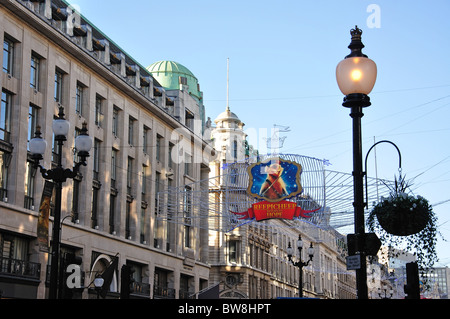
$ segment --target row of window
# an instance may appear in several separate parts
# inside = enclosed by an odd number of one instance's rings
[[[130,217],[131,213],[131,204],[133,200],[133,191],[140,187],[142,195],[142,209],[141,216],[146,216],[149,176],[149,167],[143,164],[140,172],[136,166],[134,158],[128,156],[126,166],[127,205],[126,210],[126,238],[131,237]],[[102,141],[96,137],[91,155],[93,163],[93,174],[94,180],[92,190],[91,217],[91,226],[97,229],[100,215],[99,205],[101,184],[100,171],[100,159],[106,155],[100,153],[107,148],[101,147]],[[111,155],[111,168],[110,173],[112,190],[110,196],[109,229],[110,233],[116,233],[115,226],[121,217],[115,215],[118,210],[118,194],[117,189],[118,169],[125,169],[119,162],[119,150],[110,147]],[[0,142],[11,143],[10,137],[11,133],[11,117],[14,95],[3,88],[0,112]],[[89,88],[81,82],[77,80],[75,96],[75,114],[81,117],[87,117],[89,113]],[[26,173],[24,207],[30,209],[35,209],[34,196],[36,170],[29,161]],[[8,168],[12,154],[6,151],[0,151],[0,200],[7,201],[8,177]],[[42,66],[43,58],[32,52],[30,64],[30,87],[37,91],[42,90],[40,80],[44,73]],[[14,77],[14,46],[16,41],[11,40],[5,33],[3,51],[3,72]],[[62,105],[68,104],[64,99],[64,89],[66,73],[56,67],[54,79],[54,101]],[[169,168],[173,168],[172,153],[174,145],[169,143],[168,154],[164,154],[164,137],[157,135],[154,149],[156,160],[163,164],[167,155],[167,164]],[[28,119],[28,142],[34,135],[38,123],[40,107],[30,104]],[[94,122],[98,127],[102,127],[104,114],[103,109],[106,99],[96,93],[94,108]],[[73,191],[72,210],[76,221],[78,214],[82,179],[76,178],[73,183]],[[118,107],[114,107],[112,113],[112,123],[111,127],[113,136],[120,137],[120,126],[123,121],[121,111]],[[137,126],[138,121],[130,116],[128,120],[128,142],[129,146],[135,146]],[[142,149],[145,154],[150,154],[151,146],[151,129],[143,125]],[[185,175],[193,175],[193,170],[192,156],[186,153],[185,170]],[[59,155],[53,139],[52,161],[56,162]],[[159,191],[160,173],[156,172],[155,179],[155,190]],[[146,233],[144,228],[145,224],[141,221],[141,242],[145,241]],[[76,128],[74,133],[75,137],[79,134],[80,130]],[[74,162],[79,161],[74,154]],[[185,241],[190,244],[190,238]],[[140,183],[136,183],[139,176]]]
[[[2,108],[0,111],[0,139],[9,141],[10,123],[10,116],[11,97],[6,94],[2,94]],[[80,116],[86,117],[89,112],[88,97],[88,86],[77,80],[75,98],[75,113]],[[15,42],[6,33],[4,37],[3,56],[3,71],[11,76],[14,76],[14,46]],[[30,65],[30,86],[37,91],[41,90],[39,79],[43,77],[41,66],[43,58],[32,51]],[[55,72],[54,81],[54,101],[62,105],[68,105],[67,101],[64,101],[64,71],[57,68]],[[103,110],[106,99],[97,93],[94,108],[94,124],[102,128],[104,115]],[[114,106],[112,118],[112,135],[119,138],[120,133],[119,129],[121,124],[125,119],[121,119],[120,114],[120,109]],[[131,116],[128,117],[128,144],[134,147],[137,139],[136,132],[136,127],[137,120]],[[144,125],[143,133],[142,148],[145,154],[149,154],[150,143],[149,136],[150,129]],[[162,162],[163,160],[161,149],[162,143],[162,137],[158,135],[155,147],[157,161]],[[187,169],[187,175],[191,175],[192,166],[188,164],[192,163],[192,156],[186,152],[185,159],[185,169]],[[169,145],[168,167],[173,168],[172,153],[173,143]],[[29,140],[31,135],[29,131]],[[34,119],[38,118],[34,115]]]

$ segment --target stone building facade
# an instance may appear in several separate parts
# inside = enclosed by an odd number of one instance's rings
[[[48,291],[48,275],[49,253],[39,251],[36,231],[41,197],[44,181],[39,171],[33,168],[27,143],[33,136],[37,125],[41,126],[42,133],[49,146],[41,164],[50,170],[57,156],[62,156],[63,167],[72,168],[77,159],[74,155],[74,139],[85,121],[95,142],[86,167],[81,168],[81,175],[63,184],[62,201],[61,255],[74,254],[81,258],[82,282],[77,297],[88,298],[94,292],[92,282],[96,275],[102,273],[117,256],[118,262],[108,297],[117,297],[120,290],[120,270],[123,265],[129,265],[134,271],[133,297],[156,298],[188,298],[209,285],[208,252],[203,243],[207,240],[207,231],[200,229],[194,217],[188,225],[172,224],[159,220],[157,208],[157,192],[168,187],[190,184],[207,176],[212,151],[202,137],[194,134],[191,122],[204,122],[204,111],[200,96],[195,98],[179,89],[177,96],[169,97],[166,91],[148,70],[137,63],[112,41],[63,1],[56,0],[34,1],[1,0],[0,5],[0,38],[3,43],[2,59],[3,69],[0,75],[0,84],[2,92],[0,135],[0,287],[3,297],[18,298],[46,298]],[[52,123],[60,107],[64,108],[66,119],[71,123],[71,130],[64,145],[62,154],[54,153]],[[189,198],[199,185],[188,186],[176,214],[188,214],[191,208]],[[186,103],[177,103],[181,97]],[[50,216],[50,239],[52,220]]]

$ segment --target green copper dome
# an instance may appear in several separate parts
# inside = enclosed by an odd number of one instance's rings
[[[185,80],[180,80],[180,77],[185,78],[186,80],[185,84],[189,86],[188,92],[198,99],[202,99],[202,93],[199,89],[198,80],[191,71],[184,66],[179,63],[172,61],[158,61],[146,68],[164,88],[168,90],[180,90],[180,84]]]

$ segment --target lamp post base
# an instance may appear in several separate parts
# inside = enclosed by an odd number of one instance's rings
[[[370,97],[365,94],[357,93],[353,93],[346,96],[345,96],[343,104],[344,107],[348,107],[350,108],[355,106],[362,107],[367,107],[371,105],[370,98]]]

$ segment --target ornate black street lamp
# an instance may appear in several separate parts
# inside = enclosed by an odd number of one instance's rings
[[[305,262],[303,262],[301,256],[302,256],[303,242],[300,234],[299,237],[297,241],[297,246],[299,253],[299,261],[295,263],[292,259],[293,253],[293,249],[290,242],[288,243],[287,252],[289,261],[295,266],[299,268],[299,297],[303,299],[303,267],[307,267],[312,260],[314,255],[314,249],[312,243],[311,243],[309,248],[308,249],[308,254],[309,258],[310,259]]]
[[[93,141],[92,137],[88,136],[87,131],[87,123],[83,123],[83,127],[80,134],[75,138],[75,148],[78,153],[80,161],[74,165],[73,170],[62,168],[62,150],[64,142],[67,141],[67,136],[70,129],[70,123],[64,117],[64,110],[62,106],[59,109],[59,117],[53,121],[53,131],[57,145],[57,166],[49,171],[40,165],[40,160],[42,160],[46,150],[47,142],[41,136],[40,126],[36,130],[35,137],[30,141],[29,145],[30,151],[34,160],[34,167],[39,168],[44,179],[53,181],[56,190],[55,197],[55,204],[53,228],[52,239],[52,251],[50,277],[49,299],[57,299],[59,262],[60,242],[61,208],[62,185],[68,178],[73,179],[78,175],[81,166],[86,166],[86,160],[92,147]]]
[[[101,298],[100,297],[100,293],[102,289],[104,282],[104,278],[103,278],[100,276],[99,276],[94,279],[94,286],[97,293],[97,299]]]
[[[383,289],[379,288],[378,289],[378,294],[381,299],[391,299],[393,295],[394,292],[392,288],[389,289],[389,293],[388,291],[388,287],[386,286],[384,286]],[[382,292],[384,292],[384,297],[382,293]]]
[[[356,277],[357,293],[358,299],[368,299],[366,260],[365,243],[364,198],[362,156],[362,148],[361,119],[364,115],[363,108],[371,105],[370,99],[368,95],[372,90],[375,84],[377,76],[377,67],[375,63],[362,53],[364,46],[361,40],[362,30],[356,26],[351,32],[352,39],[349,48],[351,52],[347,57],[338,64],[336,72],[337,83],[341,91],[345,96],[343,106],[351,109],[350,115],[353,120],[353,170],[354,192],[354,213],[355,223],[356,251],[361,261],[360,268],[356,270]]]

